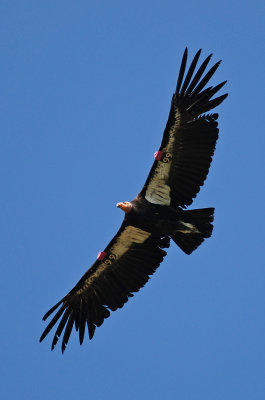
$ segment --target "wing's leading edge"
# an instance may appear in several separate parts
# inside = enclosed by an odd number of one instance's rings
[[[110,314],[109,310],[113,311],[122,307],[135,292],[139,291],[145,284],[161,263],[166,253],[162,248],[169,247],[169,238],[153,235],[136,227],[123,223],[117,234],[109,244],[104,251],[100,253],[97,260],[76,285],[66,296],[46,313],[43,318],[45,320],[59,307],[60,307],[46,328],[41,336],[40,341],[44,339],[59,320],[52,343],[52,350],[57,343],[60,336],[62,335],[62,352],[64,352],[70,336],[73,326],[79,331],[79,340],[81,345],[84,339],[85,329],[87,327],[90,339],[92,339],[96,327],[99,327]]]

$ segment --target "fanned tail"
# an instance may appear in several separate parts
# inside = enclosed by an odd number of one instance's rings
[[[177,231],[170,235],[173,241],[188,255],[192,253],[204,240],[206,238],[210,237],[213,229],[212,223],[214,218],[214,208],[206,208],[202,209],[191,210],[185,211],[185,215],[186,219],[183,223],[183,228],[177,230]]]

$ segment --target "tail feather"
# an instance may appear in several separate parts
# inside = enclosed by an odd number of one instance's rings
[[[185,211],[185,221],[183,221],[183,229],[175,231],[174,233],[170,235],[173,241],[187,254],[191,254],[204,240],[206,238],[210,237],[213,229],[212,223],[214,218],[214,208],[206,208],[202,209],[191,210]]]

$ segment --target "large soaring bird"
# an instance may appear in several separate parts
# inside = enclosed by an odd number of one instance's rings
[[[175,92],[173,96],[168,120],[159,150],[155,154],[155,160],[143,188],[133,201],[118,202],[117,206],[125,212],[124,220],[118,232],[104,250],[98,254],[97,259],[70,292],[45,314],[43,318],[45,321],[56,309],[57,311],[41,336],[40,341],[42,341],[59,320],[52,342],[52,350],[62,334],[62,353],[66,348],[73,326],[79,331],[80,344],[83,343],[86,325],[91,340],[95,331],[109,316],[110,312],[122,307],[147,281],[159,266],[166,254],[164,249],[169,247],[171,238],[186,254],[192,253],[206,238],[211,237],[214,208],[208,208],[193,210],[185,210],[193,201],[207,177],[219,132],[217,122],[218,114],[208,113],[227,97],[227,94],[212,98],[227,81],[214,86],[205,87],[219,66],[220,60],[205,74],[211,55],[206,58],[198,69],[197,65],[201,50],[197,52],[185,75],[187,59],[187,49],[186,47],[182,60]]]

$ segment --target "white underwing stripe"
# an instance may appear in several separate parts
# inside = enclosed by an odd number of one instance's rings
[[[151,183],[148,187],[148,192],[146,192],[145,198],[150,202],[154,204],[166,205],[170,205],[170,199],[171,201],[170,194],[170,188],[165,182],[165,180],[159,179],[152,179]]]
[[[133,243],[142,243],[152,234],[142,230],[136,227],[132,226],[127,226],[124,230],[118,237],[116,241],[108,251],[116,256],[115,260],[118,260],[122,255],[126,253]],[[109,268],[109,264],[105,264],[103,259],[96,271],[85,281],[82,288],[77,291],[77,294],[80,294],[87,290],[91,283],[96,279],[108,268]]]
[[[170,205],[171,200],[170,193],[170,188],[167,184],[171,166],[172,160],[170,159],[168,163],[158,162],[154,174],[149,183],[146,190],[145,197],[148,201],[154,204],[166,205]],[[176,130],[180,127],[181,117],[180,113],[178,109],[176,109],[175,114],[175,122],[170,129],[169,134],[169,139],[167,145],[160,151],[172,153],[176,137]]]

